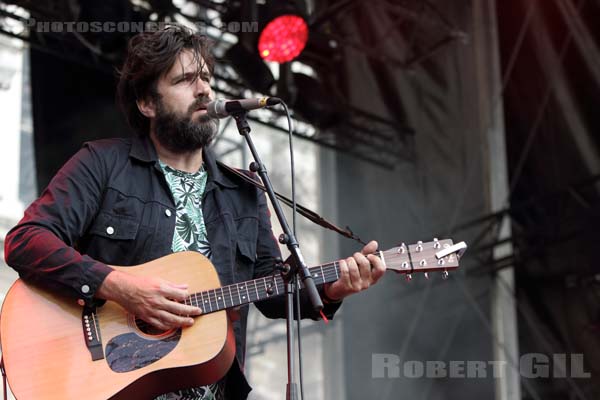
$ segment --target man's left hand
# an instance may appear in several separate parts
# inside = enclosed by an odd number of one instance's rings
[[[385,272],[386,268],[383,261],[377,256],[372,254],[377,250],[378,246],[377,241],[370,241],[360,252],[356,252],[353,256],[339,261],[340,275],[338,280],[330,284],[326,284],[324,287],[325,296],[332,301],[338,301],[349,295],[360,292],[368,288],[379,280]]]

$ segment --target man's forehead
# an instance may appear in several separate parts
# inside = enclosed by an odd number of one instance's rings
[[[196,58],[193,53],[188,50],[183,50],[178,56],[173,65],[169,71],[167,75],[170,76],[174,76],[179,75],[183,73],[195,72],[202,71],[208,73],[209,71],[208,65],[205,62],[201,55],[199,53]]]

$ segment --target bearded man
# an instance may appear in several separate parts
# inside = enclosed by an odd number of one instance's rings
[[[217,133],[219,120],[208,118],[205,105],[214,97],[210,84],[214,62],[207,39],[183,27],[170,26],[156,32],[139,34],[131,39],[118,86],[118,99],[129,123],[137,135],[126,139],[112,139],[89,142],[63,166],[37,200],[28,207],[22,220],[7,235],[5,245],[6,262],[17,270],[23,280],[34,283],[54,292],[77,299],[82,306],[100,304],[107,300],[118,303],[129,313],[161,330],[190,327],[202,312],[200,308],[184,303],[189,295],[186,282],[172,282],[155,277],[144,277],[113,269],[110,265],[128,266],[141,264],[175,252],[196,251],[208,257],[217,270],[222,286],[273,274],[274,261],[281,256],[272,232],[265,195],[218,165],[209,146]],[[368,288],[384,274],[385,267],[379,258],[371,255],[377,248],[376,242],[370,242],[361,252],[340,261],[340,279],[319,289],[325,304],[323,313],[331,319],[344,297]],[[161,395],[158,399],[245,399],[250,389],[243,373],[248,306],[243,306],[233,324],[236,342],[236,357],[229,371],[223,378],[207,386],[187,388]],[[271,318],[285,317],[284,298],[273,298],[256,304],[260,312]],[[320,319],[304,298],[301,310],[302,318]]]

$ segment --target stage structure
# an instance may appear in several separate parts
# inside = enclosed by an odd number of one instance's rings
[[[594,252],[598,228],[600,142],[591,134],[598,131],[600,35],[592,16],[600,15],[599,6],[582,0],[531,1],[519,0],[412,0],[363,2],[346,0],[308,1],[118,1],[1,1],[0,6],[0,33],[30,46],[34,141],[38,190],[44,187],[57,169],[85,140],[127,134],[127,127],[114,106],[115,69],[121,62],[133,27],[176,21],[202,31],[213,40],[219,62],[212,85],[219,96],[233,98],[278,95],[292,105],[296,134],[310,144],[302,150],[318,158],[309,174],[320,172],[317,180],[305,184],[319,194],[306,199],[334,221],[349,225],[361,238],[377,237],[382,248],[440,237],[466,240],[471,246],[459,272],[444,281],[438,276],[406,282],[391,278],[369,293],[348,300],[332,326],[306,325],[307,337],[320,345],[319,374],[309,398],[338,399],[378,398],[465,399],[494,398],[498,400],[562,398],[593,399],[600,395],[598,384],[592,379],[527,379],[518,368],[522,354],[584,354],[585,369],[600,374],[597,286],[599,273]],[[307,40],[298,42],[295,58],[265,62],[275,52],[273,41],[259,47],[262,32],[281,15],[292,15],[306,21]],[[438,361],[447,367],[453,362],[504,362],[504,375],[495,378],[489,366],[484,377],[415,376],[402,367]],[[250,115],[262,140],[283,153],[284,138],[270,139],[270,130],[285,132],[285,119],[280,112],[264,111]],[[256,321],[255,329],[268,333],[249,341],[248,356],[266,354],[281,345],[283,336],[276,322]],[[331,259],[356,250],[356,244],[324,232],[313,237],[320,258]],[[241,143],[224,120],[218,142],[221,155],[241,167],[248,162]],[[70,24],[115,23],[112,32],[69,31]],[[385,377],[379,376],[375,364],[382,357],[393,362]],[[256,399],[278,398],[258,391]],[[255,364],[255,371],[269,366]]]

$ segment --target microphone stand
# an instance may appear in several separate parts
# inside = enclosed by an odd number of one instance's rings
[[[231,114],[235,121],[239,132],[245,139],[255,161],[250,164],[250,170],[260,176],[283,232],[279,239],[280,243],[285,244],[291,254],[292,265],[288,271],[282,275],[285,285],[286,307],[287,346],[288,362],[288,381],[286,389],[286,400],[298,400],[297,386],[295,379],[295,363],[294,332],[293,327],[295,279],[299,275],[314,309],[318,312],[322,310],[323,304],[300,250],[299,245],[294,234],[290,229],[282,210],[278,202],[270,180],[265,167],[262,163],[250,135],[251,129],[246,119],[247,111],[241,110]],[[300,318],[300,310],[298,310],[298,318]]]

